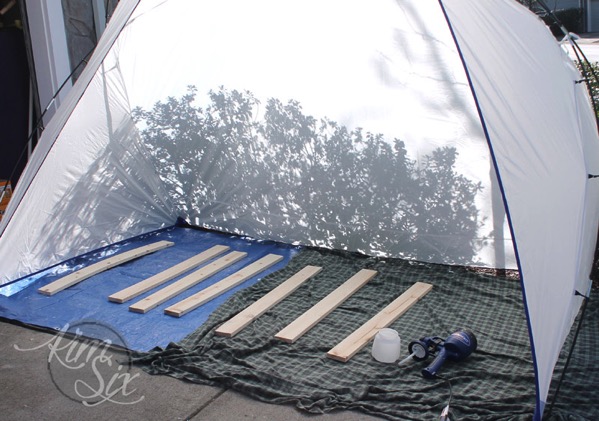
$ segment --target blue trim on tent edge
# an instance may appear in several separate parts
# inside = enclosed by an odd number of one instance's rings
[[[533,421],[541,421],[545,403],[540,401],[540,386],[538,376],[538,365],[536,355],[536,349],[532,329],[529,310],[527,303],[526,289],[524,283],[524,278],[521,265],[516,238],[514,231],[510,212],[502,180],[493,147],[483,114],[470,74],[469,70],[461,49],[453,27],[442,0],[438,0],[441,9],[455,44],[466,75],[477,110],[481,124],[487,143],[500,190],[514,249],[515,257],[520,275],[520,282],[522,291],[523,301],[527,323],[531,348],[535,378],[535,386],[536,390],[535,397],[535,411],[533,417]]]

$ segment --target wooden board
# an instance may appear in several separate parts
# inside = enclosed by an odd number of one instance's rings
[[[245,309],[216,329],[214,333],[219,336],[232,337],[252,322],[292,293],[306,281],[321,271],[322,267],[308,265]]]
[[[160,241],[148,245],[121,253],[115,254],[89,266],[81,269],[38,289],[38,293],[51,296],[92,276],[116,266],[154,252],[174,245],[174,242],[164,241]]]
[[[377,274],[375,270],[362,269],[343,284],[333,291],[320,301],[275,335],[276,338],[289,343],[293,343],[330,313],[363,286]]]
[[[133,304],[129,308],[130,312],[145,313],[159,305],[192,287],[223,269],[233,264],[248,255],[244,252],[233,251],[222,257],[204,266],[198,270],[171,284],[163,288],[143,299]]]
[[[264,257],[222,280],[191,296],[165,309],[165,314],[176,317],[180,317],[198,307],[208,301],[213,299],[262,271],[282,260],[283,256],[273,254],[269,254]]]
[[[432,285],[420,282],[417,282],[372,318],[351,334],[327,353],[328,357],[339,361],[346,362],[368,343],[376,334],[380,329],[388,327],[424,296],[432,289]]]
[[[216,245],[190,258],[155,275],[113,294],[108,297],[109,301],[117,303],[123,303],[167,282],[172,279],[199,266],[209,260],[223,253],[229,249],[229,246]]]

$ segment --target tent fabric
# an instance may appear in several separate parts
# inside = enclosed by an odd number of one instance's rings
[[[8,215],[14,222],[0,227],[5,239],[23,231],[31,234],[0,243],[0,249],[14,254],[1,278],[2,283],[122,238],[166,226],[180,216],[194,224],[260,238],[446,263],[515,267],[509,232],[504,229],[504,209],[494,210],[490,199],[500,197],[500,191],[493,188],[492,164],[465,74],[438,3],[428,1],[424,7],[384,1],[375,7],[361,3],[329,2],[323,11],[319,2],[303,3],[293,11],[315,21],[307,33],[300,18],[289,19],[284,4],[268,1],[260,4],[271,12],[256,15],[253,5],[237,1],[231,23],[225,28],[209,16],[229,14],[229,3],[146,0],[141,2],[122,2],[121,20],[111,19],[110,36],[102,38],[98,51],[106,53],[102,62],[90,62],[76,91],[46,139]],[[348,14],[329,41],[331,18],[339,9]],[[49,233],[55,238],[77,237],[76,242],[50,244],[34,240]],[[48,209],[39,213],[27,204],[33,199]],[[272,45],[272,32],[286,35],[275,37],[288,45]],[[118,219],[108,234],[106,220]],[[82,210],[62,209],[74,202]],[[196,95],[189,99],[189,85]]]
[[[511,0],[404,0],[369,3],[354,1],[257,1],[123,0],[89,64],[44,134],[0,225],[0,283],[6,283],[103,246],[171,225],[178,216],[195,225],[258,238],[437,263],[519,269],[538,384],[537,414],[541,414],[555,362],[582,300],[576,293],[587,294],[598,221],[598,182],[587,174],[599,174],[597,127],[587,94],[576,69],[539,18]],[[226,24],[213,16],[227,16]]]
[[[599,184],[587,179],[599,168],[598,142],[585,142],[585,137],[593,135],[596,130],[595,117],[591,108],[579,108],[580,97],[587,98],[585,85],[575,83],[579,78],[576,68],[553,43],[550,31],[541,31],[534,23],[536,16],[524,13],[515,2],[493,1],[473,4],[465,1],[447,1],[447,13],[472,78],[473,88],[478,100],[502,182],[518,252],[540,384],[540,396],[547,396],[550,376],[564,340],[583,299],[574,295],[577,290],[586,295],[590,285],[589,277],[594,247],[593,233],[597,232]],[[546,104],[558,100],[568,106],[547,109]],[[517,30],[519,35],[511,39],[496,36]],[[557,279],[549,288],[546,279]],[[550,345],[544,338],[557,338]],[[535,95],[522,95],[530,89]],[[571,215],[566,221],[563,215]]]
[[[129,238],[173,225],[177,217],[163,202],[168,202],[168,197],[161,188],[154,171],[141,163],[140,145],[130,134],[132,126],[127,105],[123,100],[125,86],[116,78],[103,77],[116,74],[103,60],[125,24],[137,2],[132,2],[126,7],[118,8],[84,71],[56,114],[45,129],[11,199],[0,225],[2,265],[0,283],[5,283],[38,271],[68,259]],[[43,239],[53,238],[52,244]]]

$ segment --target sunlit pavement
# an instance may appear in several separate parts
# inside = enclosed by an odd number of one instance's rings
[[[580,38],[575,41],[576,43],[581,49],[588,60],[593,63],[595,62],[599,62],[599,33],[592,33],[580,35]],[[576,58],[571,49],[568,45],[567,49],[571,57]]]

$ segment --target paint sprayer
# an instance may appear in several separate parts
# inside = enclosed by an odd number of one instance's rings
[[[476,338],[472,332],[466,329],[462,329],[454,332],[444,340],[439,337],[424,337],[409,344],[408,349],[410,355],[400,362],[399,365],[406,364],[409,360],[422,361],[426,360],[430,356],[436,356],[432,363],[421,372],[425,378],[433,378],[437,377],[437,373],[446,360],[457,361],[463,360],[476,350],[477,346],[477,342]]]
[[[443,410],[441,414],[440,420],[444,421],[449,420],[449,407],[451,400],[451,384],[448,379],[444,379],[437,374],[446,360],[455,361],[460,361],[468,357],[477,347],[477,339],[471,331],[465,329],[461,329],[452,333],[445,339],[438,337],[424,337],[409,344],[408,349],[410,355],[398,363],[402,365],[412,360],[417,361],[424,361],[430,356],[436,356],[428,367],[423,368],[421,372],[422,376],[428,379],[439,378],[447,381],[450,387],[450,398],[448,404]]]

